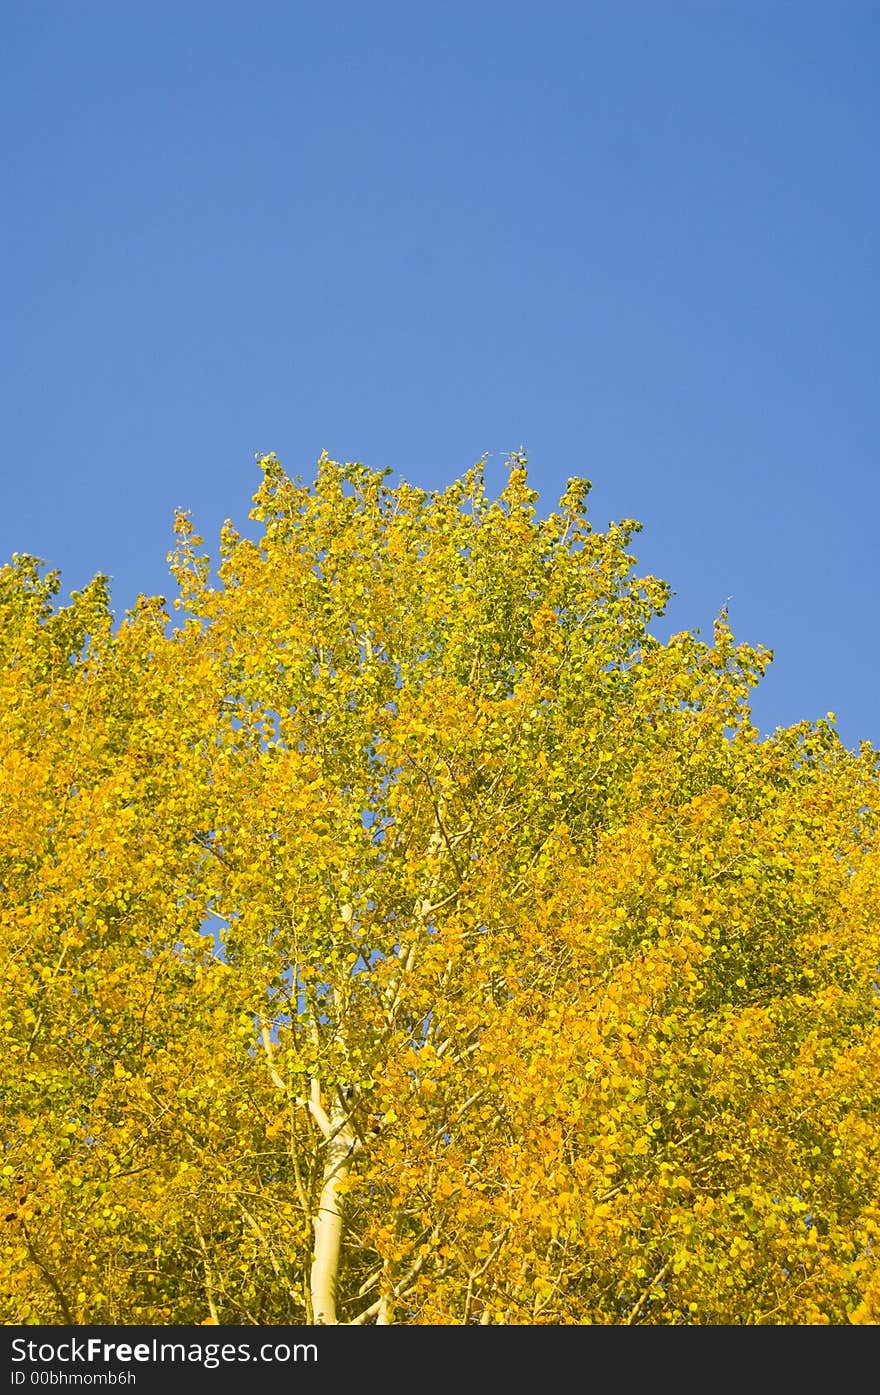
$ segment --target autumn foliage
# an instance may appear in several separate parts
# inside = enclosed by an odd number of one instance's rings
[[[0,1099],[0,1320],[10,1323],[788,1324],[880,1321],[880,1116],[878,754],[844,749],[829,720],[759,738],[748,699],[771,656],[735,643],[722,614],[711,644],[688,632],[661,643],[649,633],[669,594],[663,582],[634,575],[629,522],[595,533],[585,517],[586,482],[572,480],[555,513],[541,519],[520,456],[499,499],[487,497],[479,468],[434,495],[323,456],[313,484],[296,483],[267,455],[247,537],[226,525],[213,568],[188,516],[177,517],[173,608],[147,597],[115,625],[102,576],[58,608],[58,579],[25,555],[0,570]]]

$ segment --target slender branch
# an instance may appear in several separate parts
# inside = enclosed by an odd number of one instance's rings
[[[57,1300],[66,1324],[70,1326],[75,1326],[75,1319],[64,1293],[55,1277],[39,1257],[23,1219],[20,1223],[25,1240],[29,1256],[52,1290]]]
[[[306,1191],[303,1182],[293,1131],[291,1132],[289,1153],[293,1167],[296,1191],[303,1212],[307,1220],[311,1220],[311,1211]]]
[[[262,1017],[260,1021],[262,1041],[268,1062],[270,1075],[273,1082],[279,1090],[286,1094],[288,1093],[288,1088],[275,1066],[269,1025]]]
[[[213,1295],[213,1283],[208,1255],[201,1227],[197,1218],[194,1219],[195,1228],[200,1250],[202,1255],[205,1280],[205,1291],[210,1316],[213,1324],[219,1324],[219,1318]]]
[[[329,1139],[331,1132],[329,1119],[321,1103],[319,1081],[314,1077],[311,1082],[310,1097],[307,1099],[299,1096],[293,1097],[295,1103],[307,1109],[313,1117],[325,1139]],[[265,1019],[261,1019],[261,1038],[269,1066],[270,1077],[278,1089],[290,1097],[289,1088],[279,1073],[274,1063],[274,1057],[269,1026]]]
[[[402,1297],[412,1289],[425,1263],[425,1256],[421,1254],[410,1268],[407,1273],[391,1290],[391,1298],[396,1299]],[[387,1296],[377,1300],[350,1321],[349,1325],[364,1325],[373,1317],[378,1315],[388,1300]]]
[[[454,1122],[460,1118],[466,1111],[469,1107],[487,1093],[488,1087],[482,1087],[462,1103],[436,1131],[436,1137],[441,1137],[447,1132]]]
[[[631,1325],[641,1313],[649,1298],[652,1290],[662,1281],[672,1264],[672,1258],[670,1258],[646,1287],[627,1317],[624,1325]]]

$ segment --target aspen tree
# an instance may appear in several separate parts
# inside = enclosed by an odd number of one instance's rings
[[[756,1324],[876,1322],[880,1316],[880,1033],[877,1014],[880,931],[877,752],[843,748],[831,718],[759,736],[748,703],[771,655],[735,641],[723,613],[712,635],[651,636],[669,587],[634,570],[631,520],[594,532],[586,514],[587,481],[571,480],[555,512],[540,517],[523,456],[513,456],[500,497],[489,498],[480,467],[433,494],[324,456],[310,484],[290,479],[274,456],[264,456],[248,528],[223,527],[214,566],[189,516],[177,517],[170,604],[145,597],[116,625],[103,576],[58,607],[59,578],[22,555],[0,570],[0,1088],[3,1116],[0,1318],[7,1323]]]

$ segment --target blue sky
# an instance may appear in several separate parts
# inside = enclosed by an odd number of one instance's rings
[[[844,742],[880,741],[877,512],[880,433],[880,180],[880,6],[848,0],[517,2],[424,0],[318,3],[72,3],[11,0],[0,35],[0,115],[4,136],[0,370],[3,386],[0,558],[28,550],[62,569],[65,591],[109,571],[119,615],[140,592],[169,592],[165,561],[175,506],[189,507],[211,542],[226,515],[241,523],[257,480],[254,452],[274,450],[292,473],[309,474],[320,451],[385,467],[429,489],[447,483],[488,452],[490,482],[500,484],[505,453],[522,445],[547,511],[573,473],[593,479],[592,521],[637,517],[639,569],[666,577],[677,593],[660,633],[710,625],[726,600],[737,637],[774,648],[776,659],[753,704],[762,730],[835,711]]]

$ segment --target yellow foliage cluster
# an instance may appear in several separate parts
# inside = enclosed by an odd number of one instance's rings
[[[596,534],[585,517],[586,481],[571,481],[557,512],[542,520],[520,456],[499,499],[487,498],[480,469],[433,495],[323,456],[312,484],[297,483],[268,455],[251,515],[253,539],[225,525],[216,575],[188,516],[177,518],[175,617],[147,597],[114,626],[104,577],[57,609],[58,578],[20,555],[0,571],[0,1082],[4,1119],[0,1183],[0,1319],[8,1323],[262,1323],[755,1324],[877,1322],[880,1311],[880,1115],[878,765],[873,749],[844,750],[829,720],[758,737],[748,698],[771,656],[735,642],[722,615],[710,644],[683,633],[662,644],[649,633],[669,594],[663,582],[634,576],[629,521]]]

